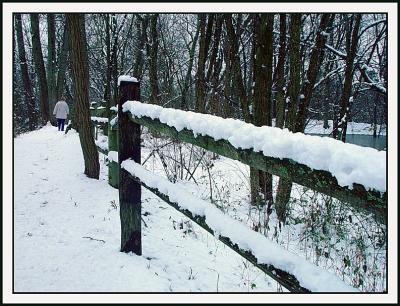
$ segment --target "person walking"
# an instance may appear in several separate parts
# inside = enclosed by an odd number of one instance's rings
[[[65,120],[66,120],[69,113],[69,108],[67,103],[65,102],[63,97],[62,96],[61,100],[56,103],[53,113],[56,117],[58,126],[58,131],[64,131],[64,126]]]

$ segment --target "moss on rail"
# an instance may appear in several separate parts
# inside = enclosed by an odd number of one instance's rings
[[[373,190],[366,190],[361,184],[353,184],[353,189],[339,185],[336,178],[330,172],[319,170],[314,170],[305,165],[296,162],[290,159],[282,159],[265,156],[263,153],[255,152],[250,149],[238,149],[225,140],[221,140],[215,141],[212,137],[208,136],[195,135],[191,130],[185,129],[178,132],[175,128],[163,123],[156,119],[152,119],[144,116],[140,118],[135,117],[129,113],[131,120],[139,124],[147,127],[153,131],[164,134],[174,139],[193,144],[220,155],[237,160],[250,166],[277,176],[289,179],[298,184],[338,199],[348,204],[356,210],[368,213],[372,213],[379,222],[386,223],[387,217],[387,192],[383,193]]]
[[[311,292],[306,288],[302,287],[299,282],[295,277],[287,272],[277,268],[272,265],[258,263],[257,259],[250,251],[241,249],[237,244],[233,243],[229,237],[219,235],[217,238],[226,245],[240,255],[256,266],[291,292],[298,293],[302,293]],[[177,203],[170,200],[168,196],[159,191],[158,189],[148,186],[138,178],[129,173],[130,177],[141,184],[141,185],[155,194],[171,206],[195,222],[200,226],[213,235],[215,234],[214,232],[207,224],[204,216],[195,216],[188,210],[180,208]]]

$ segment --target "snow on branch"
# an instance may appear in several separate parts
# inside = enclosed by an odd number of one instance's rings
[[[386,88],[380,85],[372,80],[368,73],[372,68],[369,67],[365,64],[359,65],[361,64],[356,64],[355,67],[359,69],[361,74],[365,80],[366,81],[365,83],[373,89],[377,91],[382,94],[386,94],[387,92]],[[340,51],[327,44],[325,44],[325,48],[326,48],[335,54],[340,58],[344,60],[346,60],[347,56],[347,54]],[[361,60],[356,58],[356,62],[360,60],[361,63],[363,61]]]
[[[373,81],[371,77],[369,76],[369,72],[373,69],[365,64],[361,64],[363,65],[356,65],[358,66],[361,73],[366,82],[366,84],[373,88],[379,92],[383,94],[386,94],[387,92],[386,88]]]
[[[111,126],[115,126],[118,122],[118,117],[117,116],[111,120],[110,123]]]
[[[387,19],[386,18],[384,19],[380,19],[372,22],[367,25],[362,29],[358,35],[358,37],[361,37],[363,33],[369,29],[370,28],[378,24],[383,23],[387,23]]]
[[[293,133],[288,130],[265,126],[259,127],[231,118],[226,119],[211,115],[160,107],[156,105],[144,104],[137,101],[127,101],[122,105],[124,113],[128,111],[134,116],[139,118],[143,116],[158,120],[162,123],[175,128],[178,132],[184,129],[192,131],[194,135],[200,135],[212,137],[215,141],[223,139],[238,149],[250,149],[267,157],[292,160],[316,170],[322,170],[330,172],[336,178],[339,185],[353,188],[353,183],[361,184],[367,189],[374,189],[381,192],[386,192],[386,152],[374,149],[341,142],[332,138],[306,135],[302,133]]]
[[[344,66],[339,66],[339,67],[331,71],[323,77],[317,82],[315,84],[313,88],[315,89],[316,88],[321,85],[324,81],[328,79],[333,75],[337,73],[341,70],[344,69]]]
[[[334,53],[341,58],[341,59],[346,60],[347,56],[347,54],[342,52],[327,44],[325,44],[325,46],[326,48]]]

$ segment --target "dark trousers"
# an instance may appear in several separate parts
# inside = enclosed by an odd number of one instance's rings
[[[65,119],[61,119],[57,118],[58,130],[64,131],[64,127]]]

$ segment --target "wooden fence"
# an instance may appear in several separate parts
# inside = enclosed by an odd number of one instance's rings
[[[109,162],[109,185],[119,189],[119,195],[121,226],[121,251],[128,252],[132,251],[140,256],[142,252],[141,235],[141,185],[149,190],[209,232],[215,234],[203,217],[195,216],[190,211],[181,208],[166,195],[157,189],[147,185],[121,167],[121,163],[128,159],[132,159],[137,163],[141,165],[140,125],[146,126],[149,130],[160,133],[177,140],[193,144],[215,153],[241,162],[257,169],[282,177],[287,178],[294,182],[335,198],[347,203],[354,209],[374,215],[379,222],[386,223],[387,217],[387,194],[372,191],[359,184],[354,184],[353,189],[340,186],[334,176],[327,171],[315,170],[289,159],[277,159],[249,149],[238,149],[225,140],[215,140],[208,136],[194,135],[192,131],[185,129],[178,132],[175,128],[163,123],[158,120],[143,116],[139,118],[121,110],[124,102],[132,100],[140,101],[140,86],[138,82],[126,81],[121,81],[119,88],[119,107],[113,107],[108,123],[108,151],[98,145],[98,150],[106,155],[114,151],[114,156],[118,155],[118,163],[115,157]],[[302,287],[295,276],[272,265],[258,263],[256,256],[249,251],[243,250],[228,237],[219,236],[219,240],[259,268],[291,292],[310,292],[308,288]],[[100,122],[92,117],[92,123],[105,126],[105,122]],[[100,114],[94,110],[93,115]]]

